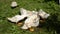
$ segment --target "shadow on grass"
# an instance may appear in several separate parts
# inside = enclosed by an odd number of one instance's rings
[[[51,16],[47,19],[46,19],[45,23],[40,23],[40,26],[38,27],[42,28],[42,27],[46,28],[48,32],[54,31],[53,32],[53,34],[55,34],[55,32],[58,34],[60,34],[60,21],[58,21],[58,13],[54,13],[56,14],[51,14]]]
[[[54,1],[55,2],[58,4],[59,4],[59,0],[45,0],[44,2]]]

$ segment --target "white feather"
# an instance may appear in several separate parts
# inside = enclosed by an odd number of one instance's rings
[[[11,7],[16,7],[17,6],[17,2],[13,1],[11,4]]]
[[[21,15],[26,15],[27,14],[27,10],[23,8],[20,8],[20,11]]]

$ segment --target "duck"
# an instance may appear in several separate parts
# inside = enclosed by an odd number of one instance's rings
[[[25,20],[24,25],[20,28],[23,29],[28,29],[32,27],[37,27],[39,24],[39,17],[37,15],[33,15],[31,16]]]
[[[25,15],[16,15],[12,17],[8,17],[8,19],[9,21],[17,23],[22,20],[27,16]]]
[[[41,9],[39,11],[39,16],[43,18],[44,19],[46,19],[51,15],[47,13]]]

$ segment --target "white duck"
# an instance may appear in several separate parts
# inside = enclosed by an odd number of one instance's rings
[[[24,25],[20,28],[24,29],[27,29],[33,27],[37,27],[39,24],[39,17],[37,15],[33,15],[31,16],[25,20]]]
[[[48,14],[41,9],[40,8],[39,14],[41,17],[45,19],[49,17],[51,15],[49,14]]]
[[[15,16],[7,19],[12,22],[16,22],[16,23],[21,20],[22,20],[27,16],[25,15],[17,15]]]

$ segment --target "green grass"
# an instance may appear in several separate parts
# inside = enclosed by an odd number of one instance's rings
[[[47,31],[47,29],[45,28],[36,28],[36,31],[32,32],[31,32],[27,30],[21,30],[20,27],[19,27],[15,24],[8,21],[7,18],[7,17],[11,17],[15,15],[19,14],[19,12],[20,8],[24,8],[28,10],[32,10],[40,8],[38,9],[42,9],[46,12],[52,15],[53,14],[58,13],[58,21],[60,21],[60,5],[59,5],[54,1],[55,0],[46,2],[43,0],[16,0],[17,4],[18,2],[19,7],[14,8],[16,9],[11,9],[11,6],[10,5],[13,0],[0,0],[0,34],[53,34],[53,32],[51,31]]]

